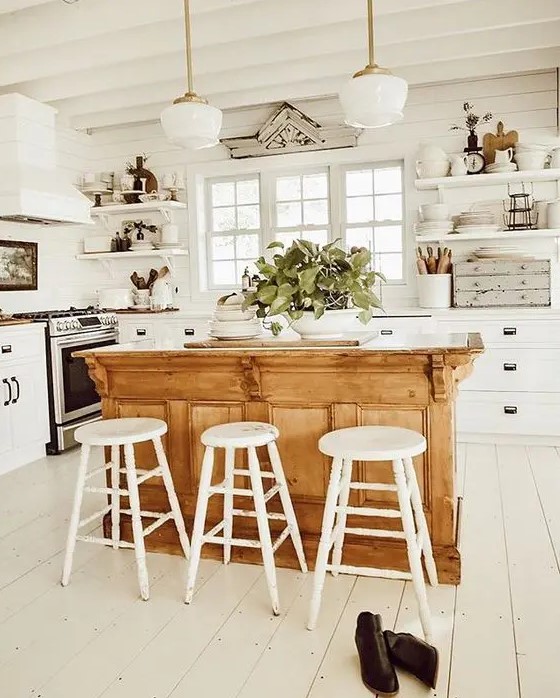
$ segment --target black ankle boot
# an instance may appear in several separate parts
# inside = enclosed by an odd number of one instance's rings
[[[382,629],[382,620],[380,615],[375,615],[370,612],[362,612],[358,615],[355,639],[360,661],[362,681],[369,690],[382,696],[393,696],[397,693],[399,688],[397,676],[390,660],[388,650]]]
[[[393,664],[407,671],[431,688],[436,688],[439,659],[438,650],[424,641],[408,633],[395,633],[387,629],[384,634],[390,658]]]

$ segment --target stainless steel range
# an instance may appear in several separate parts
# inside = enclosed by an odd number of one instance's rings
[[[93,382],[89,376],[85,360],[71,356],[74,352],[102,347],[118,343],[118,318],[114,312],[90,306],[82,309],[72,308],[67,310],[20,313],[14,316],[45,323],[46,327],[47,367],[51,440],[47,446],[47,454],[57,454],[75,445],[74,433],[77,427],[100,418],[100,399]]]

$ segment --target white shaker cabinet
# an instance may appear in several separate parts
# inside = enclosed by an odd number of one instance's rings
[[[42,324],[0,327],[0,473],[4,473],[22,466],[45,455],[45,445],[49,440],[49,418],[44,329]]]
[[[119,315],[119,343],[140,342],[150,340],[158,347],[181,347],[185,342],[202,340],[207,336],[208,326],[208,318],[198,317],[193,318],[185,317],[172,317],[172,314],[148,314],[142,317],[123,315]]]

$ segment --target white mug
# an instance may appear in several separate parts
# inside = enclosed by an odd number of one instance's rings
[[[495,164],[506,164],[512,161],[514,153],[513,148],[510,147],[504,150],[495,150]]]

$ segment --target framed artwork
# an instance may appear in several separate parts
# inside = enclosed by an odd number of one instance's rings
[[[38,286],[38,243],[8,240],[0,240],[0,291],[12,291],[37,290]]]

